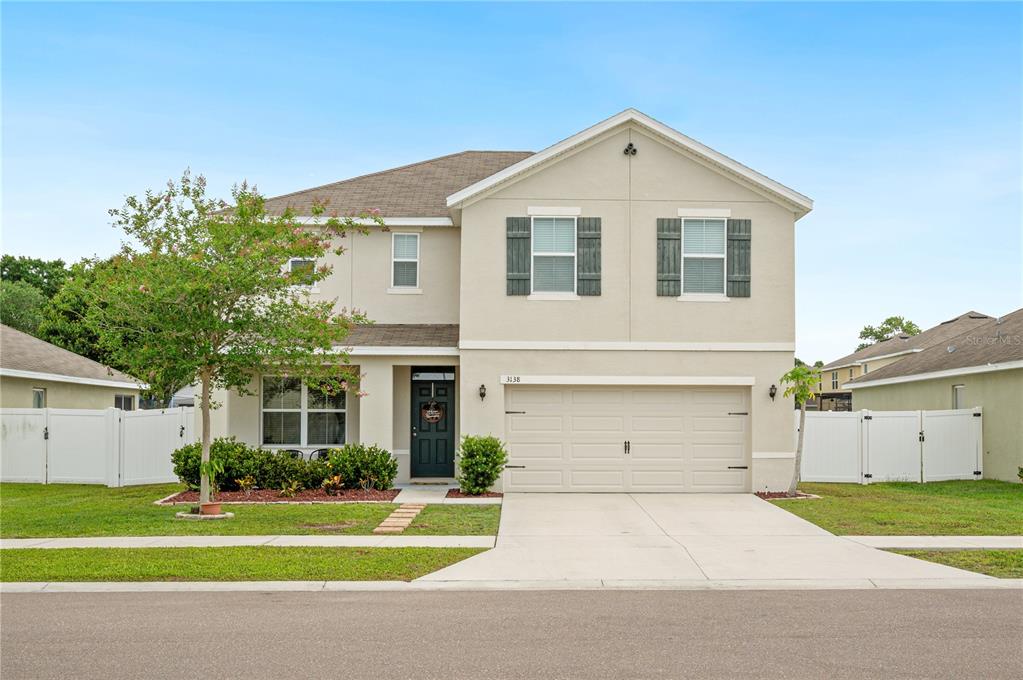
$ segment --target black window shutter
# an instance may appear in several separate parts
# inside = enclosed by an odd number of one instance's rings
[[[681,254],[682,220],[678,218],[658,218],[657,226],[657,296],[681,296]]]
[[[727,243],[726,258],[727,262],[726,293],[727,297],[750,297],[751,291],[751,219],[728,219],[727,224]]]
[[[531,221],[529,217],[508,217],[506,221],[507,249],[507,295],[529,295],[531,287],[530,283],[531,227]]]
[[[601,217],[578,217],[577,222],[577,294],[581,296],[599,296],[601,292]]]

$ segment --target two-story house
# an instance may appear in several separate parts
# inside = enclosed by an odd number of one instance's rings
[[[794,223],[812,209],[812,200],[631,108],[539,152],[467,151],[271,199],[268,207],[308,215],[313,201],[327,201],[332,211],[379,209],[389,229],[348,237],[347,252],[328,261],[334,272],[313,294],[365,312],[376,324],[356,329],[348,340],[365,396],[329,399],[309,393],[299,379],[260,375],[253,384],[255,396],[220,395],[223,407],[214,414],[215,434],[232,434],[251,444],[309,451],[351,440],[378,444],[398,456],[402,478],[452,477],[460,434],[494,434],[506,442],[511,456],[501,484],[505,491],[742,491],[785,488],[793,467],[792,401],[782,398],[779,378],[794,364]]]

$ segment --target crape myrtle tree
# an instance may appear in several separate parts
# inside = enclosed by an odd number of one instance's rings
[[[366,321],[360,313],[334,310],[334,301],[313,301],[302,284],[314,284],[331,274],[329,265],[292,273],[286,267],[290,258],[321,260],[328,250],[342,254],[341,240],[350,232],[366,232],[368,223],[384,224],[376,211],[357,215],[328,215],[323,205],[313,207],[314,225],[299,222],[290,210],[279,215],[269,214],[257,189],[243,184],[232,189],[233,206],[205,196],[205,180],[186,171],[179,182],[170,181],[164,190],[127,198],[123,207],[110,211],[114,226],[122,228],[128,238],[110,266],[96,268],[86,322],[96,332],[101,346],[132,374],[150,385],[199,384],[203,462],[209,462],[211,397],[215,389],[233,389],[247,395],[254,375],[265,372],[304,378],[328,394],[344,390],[356,380],[346,352],[335,349],[353,324]],[[200,502],[210,501],[209,476],[201,475]]]
[[[815,390],[821,379],[821,373],[820,368],[816,366],[812,367],[800,362],[780,378],[781,383],[787,385],[783,393],[785,397],[793,396],[800,409],[800,419],[793,475],[788,490],[788,495],[795,495],[799,477],[804,439],[806,411],[806,404],[816,396]]]

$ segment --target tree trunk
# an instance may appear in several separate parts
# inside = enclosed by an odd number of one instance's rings
[[[793,474],[788,491],[789,495],[795,495],[799,479],[804,438],[805,427],[806,405],[805,401],[800,404],[800,414],[799,429],[795,457]]]
[[[201,403],[202,429],[201,438],[202,444],[201,461],[205,464],[210,460],[211,437],[210,428],[210,404],[211,390],[210,377],[208,371],[202,371],[201,376]],[[208,503],[210,499],[210,481],[206,473],[204,464],[200,479],[200,503]]]

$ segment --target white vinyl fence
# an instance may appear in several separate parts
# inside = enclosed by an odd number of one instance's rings
[[[807,412],[800,478],[804,481],[866,483],[885,481],[926,482],[959,479],[980,479],[982,472],[982,412],[980,408],[955,410],[923,411]],[[795,420],[798,437],[799,414],[797,410]]]
[[[113,487],[176,481],[171,462],[171,453],[185,444],[196,442],[193,407],[181,407],[169,409],[126,411],[114,408],[96,410],[82,409],[0,409],[0,480],[8,482],[104,484]]]

